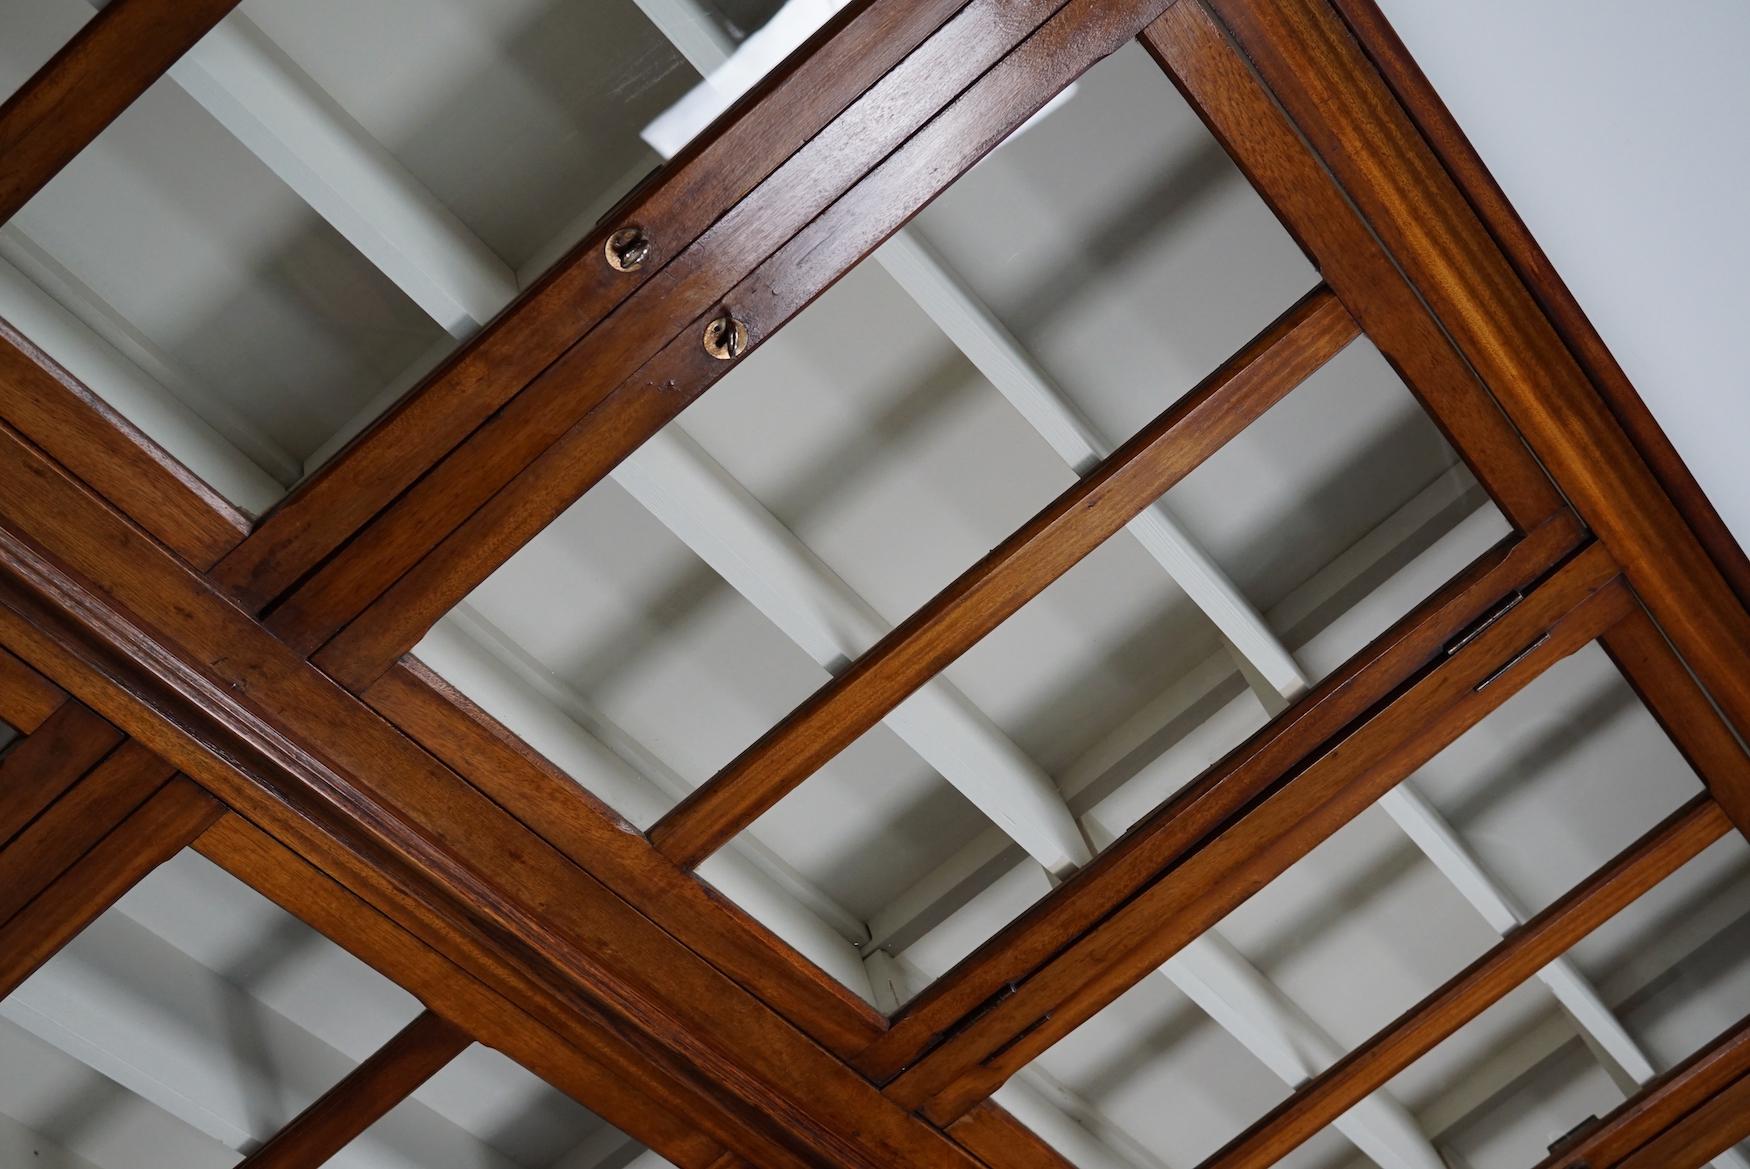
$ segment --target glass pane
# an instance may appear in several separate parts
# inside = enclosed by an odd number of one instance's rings
[[[1587,1048],[1587,1043],[1546,987],[1533,981],[1516,989],[1391,1082],[1385,1090],[1412,1109],[1443,1150],[1475,1169],[1521,1169],[1543,1161],[1552,1145],[1591,1117],[1602,1117],[1621,1103],[1625,1095]]]
[[[1102,1164],[1098,1154],[1140,1166],[1198,1165],[1289,1094],[1289,1086],[1182,992],[1166,974],[1148,977],[1070,1036],[1040,1056],[997,1093],[996,1099],[1015,1110],[1016,1116],[1077,1165]],[[1322,1134],[1278,1163],[1296,1169],[1340,1163],[1348,1146],[1340,1134]],[[1092,1150],[1079,1147],[1090,1135],[1097,1144]]]
[[[77,1155],[98,1166],[223,1168],[269,1137],[411,1021],[421,1008],[411,996],[196,854],[185,851],[149,875],[0,1004],[0,1111],[17,1129],[0,1120],[0,1150],[10,1138]]]
[[[639,1150],[638,1145],[580,1105],[497,1052],[476,1043],[339,1153],[330,1164],[366,1167],[401,1165],[423,1169],[544,1169],[549,1166],[576,1166],[580,1169],[614,1169]]]
[[[1589,646],[1545,672],[1387,796],[1335,833],[1134,989],[1034,1062],[1023,1076],[1045,1073],[1119,1123],[1118,1137],[1169,1163],[1193,1163],[1261,1118],[1296,1085],[1372,1038],[1496,944],[1519,922],[1580,883],[1702,790],[1699,781],[1599,648]],[[1750,950],[1742,890],[1750,878],[1750,846],[1733,832],[1392,1081],[1370,1111],[1358,1108],[1296,1153],[1303,1164],[1358,1166],[1376,1141],[1415,1141],[1421,1156],[1478,1169],[1536,1164],[1553,1140],[1750,1015]],[[1218,1082],[1222,1064],[1180,1046],[1190,1028],[1159,1023],[1160,1009],[1139,1006],[1165,995],[1169,982],[1186,994],[1199,1024],[1276,1077],[1275,1084],[1250,1091]],[[1177,1154],[1173,1143],[1202,1127],[1209,1131],[1197,1148]],[[1185,1093],[1208,1093],[1182,1116],[1170,1103]],[[1138,1099],[1132,1119],[1120,1120],[1112,1102]],[[1045,1110],[1033,1127],[1043,1136],[1059,1115]],[[928,939],[915,948],[925,962],[934,958]]]
[[[0,314],[242,509],[260,513],[343,445],[582,238],[605,211],[818,27],[841,4],[733,0],[639,5],[635,0],[319,0],[249,0],[224,20],[0,232]],[[0,95],[9,94],[76,32],[95,5],[0,0]]]
[[[1177,400],[1318,282],[1300,251],[1146,54],[1133,45],[1113,55],[926,209],[907,230],[845,276],[476,591],[416,650],[423,660],[640,827],[646,827],[1064,491],[1115,446]],[[1507,527],[1393,369],[1361,338],[1173,488],[1142,521],[1105,543],[754,824],[700,874],[856,991],[889,1007],[909,996],[1259,727],[1290,693],[1339,664],[1501,537]],[[900,978],[864,963],[874,949],[899,960]],[[1101,158],[1110,183],[1074,182]]]
[[[1551,1144],[1594,1116],[1603,1117],[1655,1074],[1662,1074],[1750,1016],[1750,938],[1742,891],[1750,878],[1750,845],[1736,832],[1728,834],[1570,951],[1566,959],[1594,989],[1604,1014],[1572,1012],[1537,980],[1521,987],[1395,1079],[1387,1089],[1411,1107],[1450,1157],[1474,1169],[1517,1169],[1540,1161]],[[1629,789],[1623,784],[1606,798],[1616,798]]]

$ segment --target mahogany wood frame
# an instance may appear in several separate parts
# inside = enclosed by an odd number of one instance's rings
[[[519,301],[274,512],[253,524],[0,322],[0,717],[25,734],[0,762],[0,994],[10,990],[159,861],[190,845],[421,997],[430,1013],[248,1163],[313,1166],[471,1041],[494,1045],[683,1167],[1065,1164],[987,1097],[996,1086],[1564,654],[1599,638],[1709,787],[1696,801],[1282,1106],[1209,1162],[1213,1169],[1266,1165],[1731,827],[1750,832],[1750,572],[1738,550],[1369,0],[861,0],[637,192]],[[1138,34],[1307,252],[1325,286],[643,838],[404,653],[432,622],[723,372],[696,343],[703,321],[729,303],[760,343],[1088,66]],[[885,1020],[686,871],[1323,361],[1359,328],[1399,370],[1517,532],[898,1014]],[[232,5],[116,0],[0,111],[0,220],[18,209]],[[1734,1128],[1748,1085],[1742,1028],[1629,1103],[1549,1165],[1699,1164]],[[628,222],[650,232],[652,258],[629,275],[601,262],[602,238]],[[1449,655],[1446,650],[1520,591],[1526,597]]]

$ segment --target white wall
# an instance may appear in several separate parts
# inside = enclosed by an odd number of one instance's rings
[[[1731,0],[1465,0],[1378,0],[1385,12],[1742,544],[1750,547],[1750,196],[1750,1]]]

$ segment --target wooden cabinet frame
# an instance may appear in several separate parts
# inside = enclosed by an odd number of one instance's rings
[[[314,1164],[474,1039],[499,1048],[685,1169],[728,1166],[1063,1165],[1059,1157],[987,1098],[1008,1077],[1563,655],[1599,638],[1709,786],[1703,796],[1211,1159],[1217,1169],[1266,1165],[1724,832],[1750,832],[1750,572],[1733,542],[1369,0],[862,0],[628,198],[534,287],[273,512],[252,524],[9,327],[0,332],[0,716],[26,734],[0,767],[0,871],[17,877],[0,906],[0,990],[9,990],[155,864],[190,845],[419,996],[433,1012],[252,1164]],[[405,654],[432,623],[725,371],[698,343],[705,322],[732,305],[758,345],[1086,69],[1138,36],[1305,249],[1324,282],[1256,341],[642,836]],[[689,870],[1359,333],[1390,359],[1516,530],[1508,539],[888,1021],[696,879]],[[115,0],[0,113],[0,219],[19,208],[232,5]],[[1651,1089],[1585,1139],[1590,1165],[1693,1164],[1744,1116],[1741,1032]],[[604,262],[605,236],[633,223],[649,234],[653,254],[631,274]],[[1518,594],[1525,598],[1452,653],[1449,649]]]

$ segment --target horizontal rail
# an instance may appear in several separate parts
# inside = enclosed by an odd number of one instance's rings
[[[1051,584],[1344,347],[1356,334],[1356,325],[1326,289],[1320,288],[1297,304],[1189,394],[1157,418],[985,558],[961,576],[661,820],[650,831],[651,842],[678,865],[696,866],[941,670]]]
[[[1731,823],[1713,800],[1703,793],[1630,846],[1586,881],[1533,918],[1380,1032],[1299,1089],[1283,1103],[1203,1163],[1200,1169],[1262,1169],[1276,1162],[1487,1009],[1731,830]]]

